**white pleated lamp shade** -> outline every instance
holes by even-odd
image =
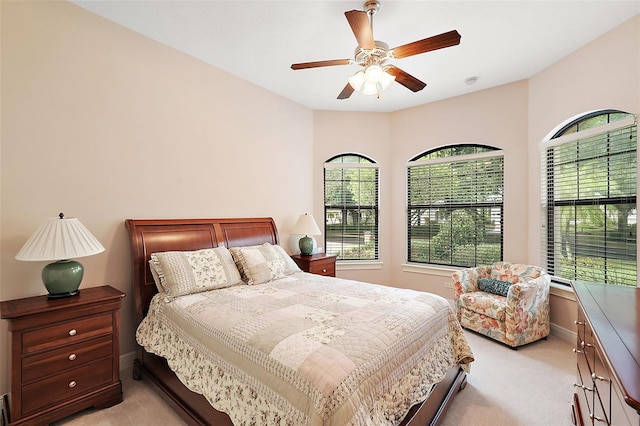
[[[93,255],[103,252],[105,249],[101,244],[77,218],[50,218],[35,231],[18,253],[15,258],[22,261],[48,261],[65,260]]]
[[[292,234],[303,235],[320,235],[321,232],[317,224],[312,216],[307,214],[302,214],[298,219],[296,223],[291,231]]]

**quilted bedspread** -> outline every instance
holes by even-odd
[[[164,357],[183,383],[193,391],[203,394],[216,409],[228,413],[234,424],[323,425],[392,425],[400,422],[411,406],[427,398],[434,384],[441,380],[449,367],[460,363],[465,369],[474,358],[449,303],[445,299],[433,294],[303,273],[296,273],[281,279],[260,285],[242,285],[183,296],[170,301],[160,293],[154,297],[147,316],[138,327],[136,339],[146,350]]]

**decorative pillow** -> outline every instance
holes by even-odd
[[[241,283],[242,280],[229,251],[226,247],[217,247],[193,251],[174,251],[153,253],[149,262],[152,270],[159,280],[162,288],[168,297],[173,297],[226,287]]]
[[[480,278],[478,281],[478,286],[480,290],[494,294],[504,296],[506,297],[509,289],[512,284],[511,282],[503,281],[487,278]]]
[[[293,260],[287,254],[281,246],[264,243],[263,245],[257,246],[235,247],[229,249],[243,278],[249,285],[263,283],[280,278],[300,270]]]
[[[279,245],[270,245],[283,260],[285,265],[285,269],[284,271],[285,275],[289,275],[297,272],[301,272],[300,268],[284,249]],[[270,243],[265,243],[268,244]]]

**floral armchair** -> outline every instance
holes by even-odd
[[[513,348],[544,338],[550,333],[550,316],[549,299],[550,277],[541,267],[503,262],[499,262],[492,265],[464,269],[453,273],[455,310],[460,324],[464,327],[499,341]]]

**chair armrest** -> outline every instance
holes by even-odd
[[[530,279],[523,282],[512,284],[509,289],[507,297],[506,321],[510,322],[518,327],[518,325],[524,325],[529,319],[529,315],[537,315],[546,311],[548,317],[549,304],[550,282],[550,275],[543,274],[535,279]]]
[[[478,291],[477,281],[480,276],[480,274],[477,268],[466,268],[452,273],[452,277],[454,284],[454,300],[457,300],[461,294],[466,293]]]

